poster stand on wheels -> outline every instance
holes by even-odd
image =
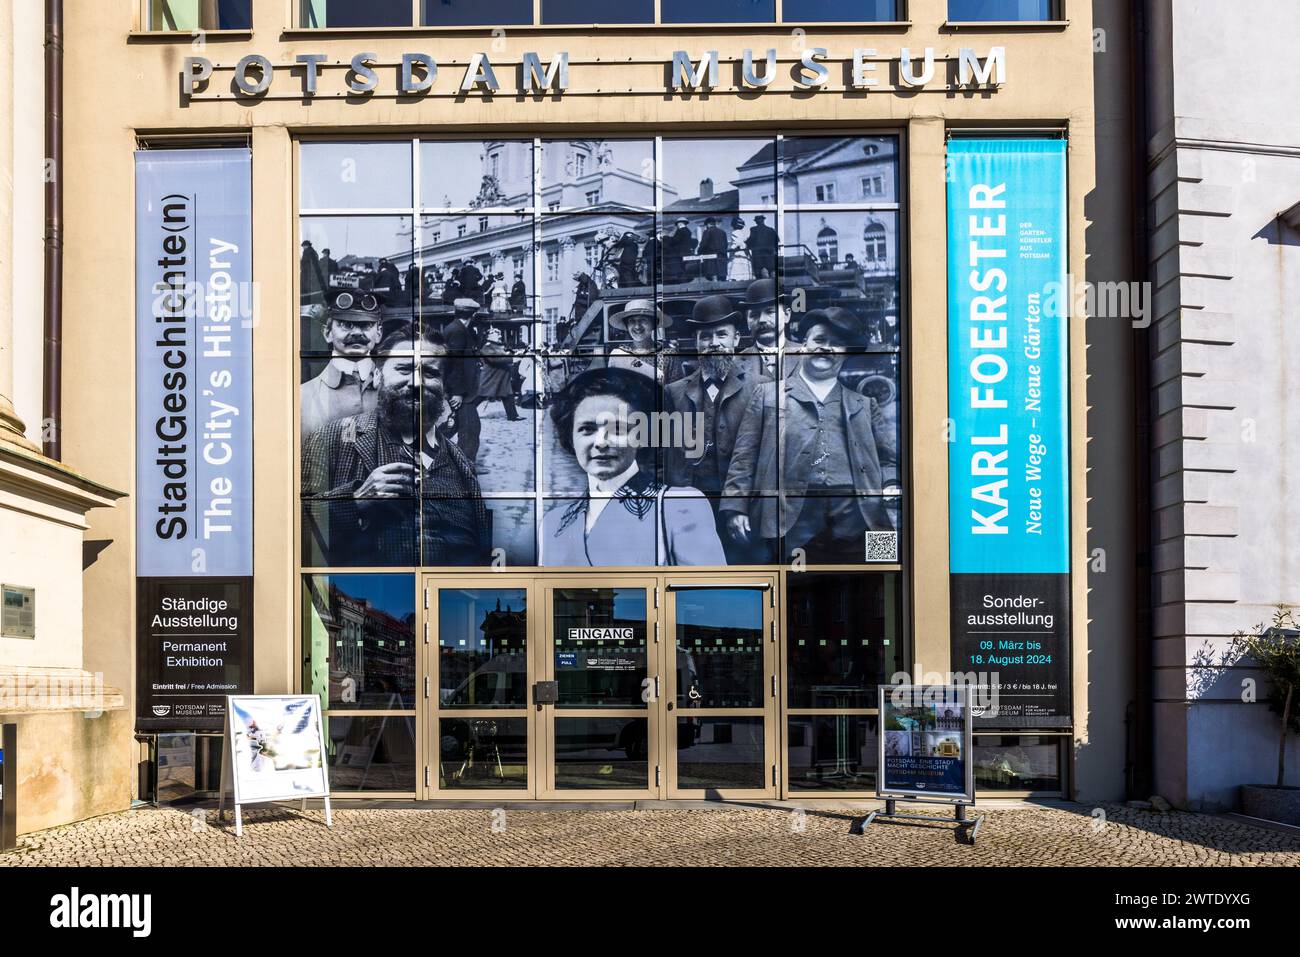
[[[874,810],[863,819],[858,834],[875,821],[917,821],[932,824],[951,824],[974,845],[984,816],[969,817],[966,810],[975,806],[972,754],[972,716],[966,687],[937,685],[897,685],[879,687],[880,734],[876,796],[885,800],[885,810]],[[950,820],[929,815],[898,813],[898,801],[953,807],[954,817]]]
[[[303,812],[309,797],[323,797],[326,827],[332,827],[332,813],[325,756],[326,752],[319,695],[242,695],[227,697],[227,718],[224,736],[222,780],[218,809],[218,821],[224,820],[227,792],[232,796],[236,837],[242,836],[242,805],[297,800]]]

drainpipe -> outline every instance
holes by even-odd
[[[45,75],[45,155],[48,166],[45,187],[43,394],[42,401],[42,440],[44,455],[56,460],[61,460],[61,399],[62,277],[63,255],[62,231],[63,217],[63,42],[63,0],[46,0],[44,57]]]

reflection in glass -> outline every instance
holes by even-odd
[[[789,207],[804,207],[830,204],[861,205],[897,202],[897,139],[893,137],[820,137],[786,136],[781,143],[781,172],[784,203]]]
[[[439,698],[441,708],[517,708],[527,706],[527,622],[526,591],[522,589],[463,589],[441,588],[438,597]]]
[[[974,767],[976,789],[1007,791],[1060,791],[1062,787],[1060,758],[1061,752],[1061,737],[1026,735],[976,735],[973,740],[975,768]]]
[[[533,0],[424,0],[422,7],[422,24],[431,26],[486,25],[508,25],[529,24],[533,22]]]
[[[345,142],[335,141],[303,142],[300,146],[300,209],[409,209],[412,204],[411,181],[411,144],[399,141]],[[366,0],[366,6],[375,7],[373,0]]]
[[[439,738],[440,760],[439,787],[446,790],[495,789],[526,789],[528,785],[527,768],[527,718],[490,717],[486,718],[442,718],[439,722]]]
[[[542,24],[600,24],[623,23],[652,23],[654,19],[654,0],[634,0],[613,4],[599,0],[542,0]]]
[[[760,717],[678,717],[677,722],[677,786],[682,789],[753,789],[765,787],[764,719]]]
[[[383,27],[412,27],[412,8],[410,0],[301,0],[302,8],[300,21],[303,28]]]
[[[605,789],[622,789],[645,790],[649,785],[648,738],[648,722],[647,718],[603,717],[556,717],[555,722],[555,787],[562,790]]]
[[[761,708],[766,700],[763,682],[763,592],[757,589],[719,588],[685,589],[676,592],[676,702],[680,708]]]
[[[955,22],[990,21],[1041,21],[1054,19],[1058,16],[1054,0],[949,0],[948,9],[948,20]]]
[[[783,0],[782,13],[783,22],[791,23],[806,22],[893,22],[899,19],[898,0]]]
[[[150,15],[148,29],[155,31],[174,31],[191,32],[199,30],[248,30],[252,28],[251,0],[157,0],[151,0],[149,7]]]
[[[627,708],[644,709],[643,684],[648,675],[647,661],[646,590],[642,588],[572,588],[553,590],[554,673],[559,686],[558,708]]]
[[[389,715],[381,716],[340,716],[327,714],[324,718],[330,790],[335,793],[347,791],[386,791],[413,792],[416,785],[417,748],[414,716]]]
[[[846,715],[791,716],[788,723],[788,760],[790,788],[796,791],[874,791],[878,758],[878,718],[873,715]]]
[[[345,574],[341,575],[309,575],[303,577],[303,647],[307,661],[304,685],[309,693],[319,694],[327,709],[360,710],[402,710],[416,707],[414,577],[409,574]]]
[[[899,577],[892,573],[808,573],[789,577],[787,604],[788,694],[791,708],[875,708],[878,704],[878,685],[886,683],[899,666],[900,607]]]
[[[775,20],[775,0],[662,0],[661,23],[747,23],[770,22]]]

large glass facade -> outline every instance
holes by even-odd
[[[312,569],[436,566],[511,568],[605,566],[898,565],[904,518],[903,357],[899,143],[894,135],[596,139],[394,140],[300,144],[301,564]]]
[[[528,25],[537,22],[548,25],[653,24],[719,24],[736,23],[863,22],[896,21],[900,15],[900,0],[837,0],[821,6],[808,2],[794,4],[786,0],[782,17],[778,18],[775,0],[706,0],[702,3],[689,3],[682,0],[662,0],[657,18],[654,0],[631,0],[615,4],[586,0],[540,0],[540,18],[535,21],[534,4],[529,0],[408,0],[300,0],[299,25],[306,29],[376,27],[447,26],[493,26]],[[169,3],[198,5],[199,0],[164,0]]]

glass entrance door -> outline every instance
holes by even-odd
[[[664,693],[667,738],[670,745],[665,756],[667,796],[707,798],[776,797],[778,776],[775,725],[777,698],[775,630],[773,624],[773,579],[763,577],[705,582],[668,580],[666,595],[666,648],[675,658]]]
[[[661,659],[655,604],[656,579],[621,578],[592,581],[550,581],[546,587],[546,619],[548,626],[539,667],[541,684],[535,689],[535,709],[542,727],[543,793],[549,797],[649,798],[661,795],[662,767],[659,760]]]
[[[534,645],[534,584],[526,581],[507,586],[499,579],[460,579],[453,585],[427,578],[424,592],[426,609],[424,701],[428,712],[430,753],[423,784],[427,797],[500,798],[525,799],[537,795],[538,769],[536,758],[537,723],[530,703],[534,669],[530,656]]]

